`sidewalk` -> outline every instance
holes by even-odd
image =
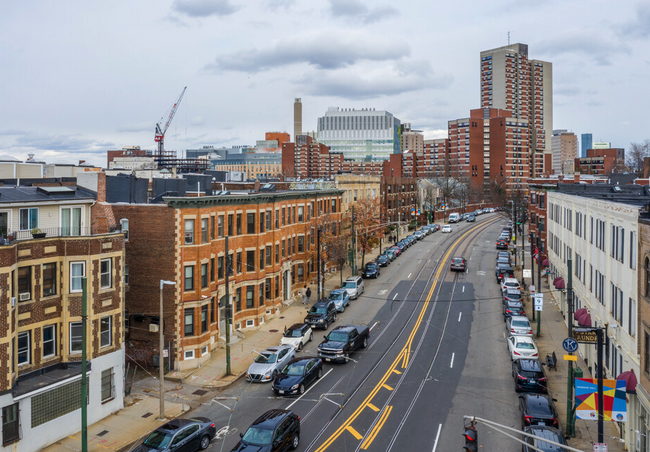
[[[563,359],[565,352],[562,345],[563,340],[568,337],[568,329],[564,319],[558,308],[558,304],[554,298],[547,277],[543,276],[541,287],[536,290],[544,294],[544,305],[541,317],[540,328],[541,337],[536,339],[540,357],[540,362],[544,362],[546,355],[550,355],[555,351],[557,358],[557,371],[546,368],[549,392],[558,401],[554,403],[559,414],[561,431],[565,432],[567,423],[567,392],[568,362]],[[593,451],[593,443],[598,442],[598,429],[596,421],[586,420],[575,420],[575,437],[569,440],[569,446],[587,451]],[[619,440],[619,432],[613,422],[604,422],[604,440],[607,444],[609,452],[625,451],[624,443]],[[578,360],[573,365],[582,369],[584,378],[595,378],[589,372],[582,358],[578,354]],[[537,321],[532,321],[533,305],[531,300],[527,300],[525,306],[534,331],[536,332]],[[525,269],[531,269],[531,254],[526,249],[525,264]],[[521,269],[516,276],[523,282]],[[535,263],[535,281],[537,284],[537,263]],[[528,287],[531,283],[530,279],[526,277],[525,282]]]

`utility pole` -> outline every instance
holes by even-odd
[[[567,420],[566,431],[572,435],[574,434],[572,414],[573,414],[573,392],[574,376],[573,361],[567,361],[568,363],[567,392]],[[568,305],[568,337],[573,338],[573,306],[572,283],[572,261],[570,257],[567,261],[567,269],[568,273],[567,280],[567,288],[566,293]],[[601,362],[599,359],[599,372]]]
[[[228,235],[225,238],[225,252],[226,260],[225,283],[226,311],[226,321],[225,326],[226,330],[225,334],[226,340],[226,375],[231,375],[230,343],[230,325],[232,314],[232,309],[230,301],[229,288],[229,280],[228,257],[229,250]]]
[[[536,289],[536,293],[541,293],[541,287],[535,285],[534,264],[534,256],[535,238],[535,234],[534,232],[530,234],[532,234],[531,241],[531,281],[532,285],[534,285]],[[533,315],[532,320],[535,320],[535,311],[533,307]],[[539,261],[538,263],[538,267],[540,265]],[[538,280],[538,285],[540,282],[538,278]]]
[[[84,275],[82,279],[82,313],[81,317],[82,321],[82,332],[81,381],[81,440],[82,452],[88,452],[87,415],[87,332],[87,279]]]
[[[317,231],[317,288],[317,301],[321,301],[321,245],[320,243],[321,231],[320,227]]]
[[[597,346],[597,360],[598,362],[597,377],[598,397],[597,395],[598,411],[598,419],[597,423],[598,429],[598,443],[604,443],[604,429],[603,422],[604,418],[603,375],[603,328],[598,328],[596,329],[598,345]]]
[[[513,222],[514,240],[514,244],[515,268],[517,265],[517,252],[516,239],[518,234],[517,233],[517,217],[516,192],[513,197],[514,201],[513,202]]]
[[[541,287],[541,264],[542,260],[541,247],[541,231],[539,236],[536,237],[538,254],[537,278],[538,287],[536,289],[540,294],[542,290]]]
[[[163,317],[164,313],[163,306],[163,293],[164,285],[173,285],[177,284],[173,281],[160,280],[160,291],[159,322],[159,381],[160,403],[160,407],[159,420],[165,420],[164,411],[165,411],[164,404],[164,393],[165,395],[164,386],[164,326]]]

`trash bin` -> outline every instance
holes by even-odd
[[[583,370],[580,368],[578,367],[574,369],[574,378],[583,378]]]

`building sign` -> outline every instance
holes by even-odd
[[[626,384],[625,380],[603,379],[603,420],[608,421],[627,422],[626,399]],[[598,420],[598,380],[587,378],[575,378],[575,395],[576,415],[577,419],[585,419]]]
[[[573,337],[580,343],[586,343],[597,344],[597,331],[590,329],[583,329],[575,328],[573,331]]]

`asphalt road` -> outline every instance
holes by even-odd
[[[221,432],[208,449],[230,451],[239,440],[239,436],[259,415],[272,408],[291,409],[301,417],[301,434],[300,451],[331,451],[390,450],[445,451],[462,450],[463,414],[476,415],[514,426],[519,426],[519,413],[504,336],[505,328],[500,308],[500,292],[494,278],[494,241],[505,220],[495,214],[479,216],[478,222],[455,224],[453,234],[434,233],[417,242],[386,268],[377,280],[366,280],[366,292],[339,316],[336,324],[367,324],[372,328],[369,348],[354,354],[348,364],[324,364],[323,377],[300,398],[287,399],[275,397],[268,384],[252,384],[240,381],[191,414],[212,418]],[[479,437],[483,450],[519,450],[516,442],[481,427]],[[469,272],[455,274],[447,271],[450,257],[464,255],[469,261]],[[316,355],[316,347],[325,332],[319,330],[301,355]]]

